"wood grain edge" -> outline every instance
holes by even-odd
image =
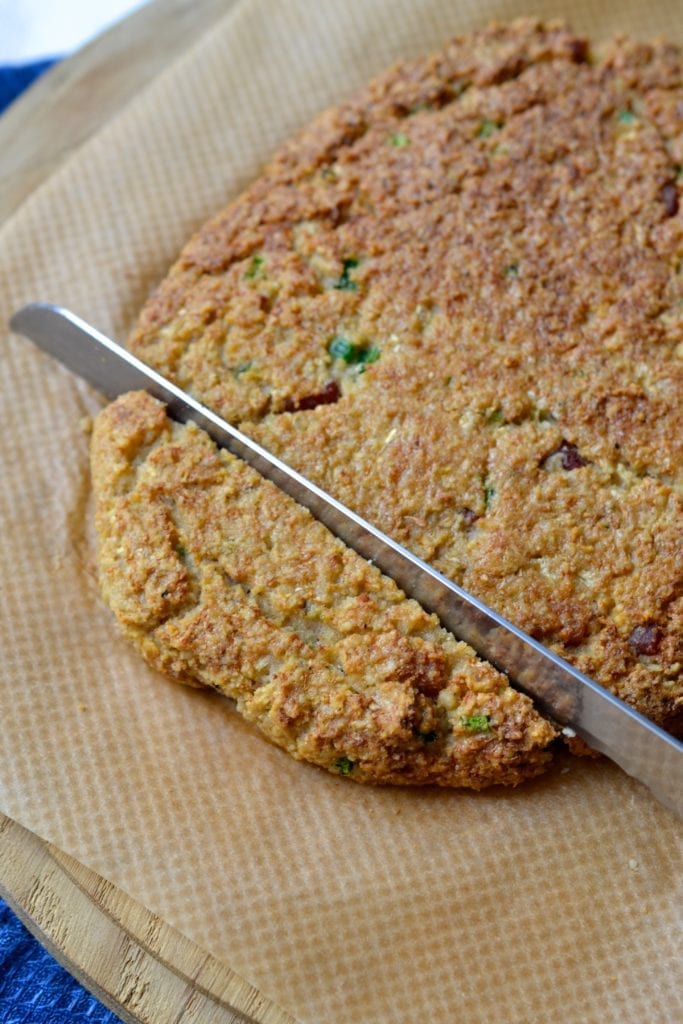
[[[2,156],[0,179],[0,224],[10,217],[27,197],[61,165],[65,159],[122,108],[148,83],[175,59],[183,53],[235,5],[236,0],[151,0],[77,52],[49,70],[0,116],[0,152]]]
[[[4,815],[0,815],[0,893],[29,930],[77,980],[127,1024],[294,1024],[298,1023],[220,961],[206,952],[112,884]]]

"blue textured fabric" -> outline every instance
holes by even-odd
[[[0,66],[0,112],[6,107],[25,89],[38,77],[53,64],[54,60],[43,60],[35,63],[4,66]]]
[[[0,900],[0,1024],[118,1024],[120,1019],[103,1006],[60,966],[30,934],[4,901]],[[0,113],[52,63],[51,59],[31,64],[0,68]]]
[[[0,900],[0,1021],[4,1024],[115,1024],[120,1020],[101,1004],[65,971],[30,934],[6,904]]]

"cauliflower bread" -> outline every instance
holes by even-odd
[[[279,152],[250,189],[197,233],[148,303],[130,340],[131,350],[319,484],[667,729],[681,730],[682,516],[683,216],[678,207],[683,145],[683,78],[679,51],[616,39],[597,54],[562,25],[525,20],[451,40],[439,54],[392,68],[352,101],[322,115]],[[154,399],[133,393],[106,408],[97,420],[92,449],[102,588],[120,624],[150,663],[183,682],[212,686],[234,698],[240,711],[289,753],[362,781],[481,786],[517,782],[542,770],[556,730],[501,676],[278,490],[214,445],[197,427],[172,425]]]
[[[394,583],[336,539],[306,511],[247,466],[215,445],[198,427],[170,423],[161,404],[142,392],[121,397],[100,415],[94,436],[102,576],[105,593],[126,632],[150,663],[180,681],[205,683],[234,698],[240,711],[270,738],[296,756],[362,780],[404,783],[431,782],[480,787],[493,782],[516,782],[536,773],[549,756],[543,750],[556,732],[502,676],[447,633],[413,601],[406,600]]]

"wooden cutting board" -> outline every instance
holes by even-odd
[[[293,1019],[222,963],[195,945],[116,887],[0,813],[0,893],[34,935],[85,987],[129,1024],[234,1024],[257,1021],[266,1024],[297,1024]],[[7,221],[22,202],[106,121],[230,8],[236,0],[154,0],[46,74],[0,118],[0,225]]]
[[[107,881],[8,818],[0,814],[0,893],[28,928],[71,974],[128,1024],[246,1024],[296,1024],[295,1020],[228,968]]]

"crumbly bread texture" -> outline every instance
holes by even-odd
[[[617,39],[596,53],[563,26],[526,20],[453,40],[439,53],[389,70],[352,101],[324,114],[276,155],[258,182],[195,235],[145,309],[131,339],[132,349],[380,527],[663,726],[680,732],[683,613],[681,523],[683,300],[683,210],[679,209],[683,155],[683,78],[678,49]]]
[[[453,637],[369,563],[348,549],[308,513],[245,464],[215,446],[200,428],[172,423],[158,401],[141,392],[125,395],[99,414],[93,434],[93,464],[102,587],[126,635],[137,645],[149,663],[181,682],[211,686],[235,700],[238,710],[270,739],[293,755],[361,781],[482,787],[495,783],[517,783],[542,771],[555,730],[506,679]]]
[[[682,731],[683,544],[681,523],[683,300],[683,210],[679,209],[683,155],[683,74],[678,49],[617,39],[596,52],[562,25],[525,20],[454,39],[437,54],[392,68],[352,101],[323,114],[279,152],[251,188],[195,234],[142,313],[129,344],[134,352],[432,564],[664,727]],[[174,648],[145,639],[160,628],[175,638],[183,620],[164,612],[164,625],[135,626],[147,658],[174,672]],[[508,763],[486,753],[493,736],[463,738],[482,752],[455,781],[480,785]],[[121,619],[129,571],[126,561],[104,554],[104,591]],[[305,604],[296,621],[307,658],[288,661],[292,688],[313,659]],[[252,606],[233,589],[223,612],[216,575],[211,575],[215,616],[250,616]],[[96,431],[95,461],[108,459],[106,440],[116,443],[118,418],[107,412]],[[243,648],[238,629],[225,625],[225,656],[239,673]],[[283,553],[269,554],[272,588],[291,576]],[[207,605],[199,576],[186,566],[189,604]],[[368,656],[363,685],[372,689],[386,676],[376,672]],[[289,516],[287,499],[268,490],[267,504]],[[407,774],[432,779],[419,765],[435,755],[424,751]],[[531,717],[518,739],[520,756],[528,756]],[[184,632],[185,657],[207,637]],[[232,504],[213,528],[231,533]],[[176,433],[180,446],[200,444],[194,432]],[[366,714],[362,741],[377,749],[370,728]],[[108,508],[110,483],[100,483],[100,500]],[[178,480],[166,462],[158,480]],[[331,602],[341,615],[343,590]]]

